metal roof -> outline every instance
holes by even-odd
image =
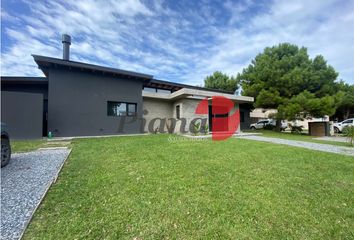
[[[48,79],[45,77],[35,77],[17,76],[2,76],[1,79],[1,83],[5,83],[28,84],[46,84],[48,83]]]
[[[113,68],[79,62],[74,61],[48,57],[36,55],[32,55],[35,61],[46,76],[48,75],[48,68],[61,66],[62,67],[66,67],[70,69],[76,69],[84,71],[97,72],[107,73],[116,76],[124,76],[130,78],[143,80],[147,81],[153,78],[153,76],[145,74],[129,71]]]
[[[32,55],[35,61],[46,76],[48,76],[48,69],[54,67],[64,67],[70,69],[77,69],[83,71],[96,72],[100,72],[104,74],[111,74],[118,77],[121,76],[133,79],[139,79],[144,81],[143,85],[146,87],[156,88],[170,90],[173,92],[185,88],[199,90],[209,91],[228,94],[233,94],[233,92],[190,85],[162,80],[157,79],[153,79],[153,76],[145,74],[124,70],[96,65],[73,61],[43,56],[37,55]],[[8,76],[9,77],[1,77],[1,81],[7,82],[26,83],[45,83],[49,80],[45,77],[26,77],[16,76],[12,77]]]

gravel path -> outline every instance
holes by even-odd
[[[326,144],[315,143],[300,141],[282,139],[278,138],[274,138],[259,136],[242,136],[238,138],[240,138],[259,141],[268,142],[272,143],[288,145],[292,146],[305,148],[313,150],[321,151],[326,152],[341,154],[345,155],[354,156],[354,148],[352,147],[348,147],[338,146]]]
[[[39,203],[49,187],[56,178],[59,171],[63,163],[70,153],[70,149],[61,149],[39,150],[31,152],[13,154],[9,164],[1,169],[1,239],[19,239],[34,211],[36,207]]]

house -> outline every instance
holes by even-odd
[[[210,99],[214,96],[223,96],[232,100],[240,111],[240,123],[241,129],[248,127],[250,109],[253,102],[253,97],[237,96],[227,92],[154,79],[151,75],[84,63],[69,60],[69,51],[70,39],[69,35],[63,35],[63,59],[32,55],[39,68],[44,73],[45,77],[1,77],[1,111],[2,117],[1,121],[6,123],[12,137],[19,139],[39,138],[47,136],[49,132],[56,137],[79,136],[91,136],[125,134],[132,134],[146,132],[150,128],[161,131],[161,120],[175,118],[179,124],[183,123],[182,117],[188,126],[195,117],[205,117],[210,125],[214,116],[210,111],[207,117],[195,114],[196,107],[201,100],[206,98]],[[176,126],[176,133],[181,131],[181,126]]]
[[[262,120],[265,120],[274,118],[275,114],[277,113],[277,109],[272,109],[254,108],[250,113],[250,118],[251,123],[255,123]],[[304,130],[308,130],[309,128],[309,124],[313,122],[328,122],[329,120],[329,115],[328,117],[327,115],[322,118],[317,118],[311,117],[292,121],[288,122],[286,121],[287,123],[292,125],[295,126],[301,126]]]
[[[276,109],[272,109],[254,108],[250,113],[251,123],[257,123],[257,122],[262,120],[266,120],[270,118],[273,118],[277,111]]]

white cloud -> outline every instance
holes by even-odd
[[[203,60],[199,66],[212,71],[220,69],[230,74],[236,74],[249,64],[254,57],[266,47],[275,45],[281,42],[288,42],[307,47],[311,57],[320,54],[324,56],[328,61],[340,73],[339,78],[342,78],[348,82],[354,83],[354,44],[354,32],[349,30],[354,24],[353,12],[354,10],[354,4],[352,3],[347,6],[341,6],[335,1],[297,1],[295,4],[288,1],[275,1],[266,13],[260,14],[239,28],[230,28],[221,35],[219,44],[213,47],[210,52],[210,58]],[[231,12],[235,8],[230,8]],[[247,11],[243,7],[242,11]],[[330,10],[331,14],[327,14]],[[235,14],[239,13],[237,10]]]
[[[217,69],[234,75],[248,65],[253,58],[266,47],[283,42],[291,42],[308,48],[311,57],[321,53],[340,73],[340,77],[349,82],[354,83],[354,31],[350,30],[354,24],[354,2],[348,2],[341,4],[333,0],[317,1],[298,1],[294,3],[281,0],[272,2],[269,6],[257,6],[258,2],[249,0],[234,3],[230,1],[225,2],[224,6],[215,7],[204,1],[194,8],[186,7],[184,11],[177,10],[178,6],[173,9],[166,2],[159,0],[146,3],[138,0],[114,1],[83,0],[71,1],[27,1],[23,2],[30,8],[30,14],[18,14],[10,9],[2,9],[3,31],[11,42],[2,47],[1,58],[2,75],[41,75],[30,54],[36,54],[61,58],[61,33],[72,34],[71,56],[73,60],[93,63],[152,74],[161,79],[201,85],[204,77]]]

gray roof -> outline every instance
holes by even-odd
[[[145,74],[129,71],[113,68],[79,62],[48,57],[36,55],[32,55],[35,61],[46,76],[48,75],[47,69],[53,67],[59,67],[57,66],[66,67],[72,69],[76,69],[84,71],[97,72],[99,72],[111,74],[117,76],[124,76],[129,78],[133,78],[143,80],[149,80],[153,78],[153,77],[154,76]]]
[[[42,56],[36,55],[32,55],[35,61],[46,76],[48,76],[48,68],[55,67],[64,67],[70,69],[77,69],[83,71],[96,72],[100,72],[106,74],[111,74],[115,76],[121,76],[133,79],[138,79],[144,81],[144,86],[147,87],[157,88],[169,90],[173,92],[185,88],[210,91],[222,93],[233,94],[233,92],[196,86],[167,81],[163,80],[153,79],[153,76],[145,74],[129,71],[101,66],[79,62],[65,60],[61,59]],[[48,79],[45,77],[28,77],[18,76],[12,77],[1,77],[1,81],[4,82],[29,83],[40,83],[44,84],[48,82]]]
[[[47,84],[48,80],[46,77],[35,77],[17,76],[1,76],[1,82],[4,83],[29,83],[33,84],[37,83],[38,84]]]

